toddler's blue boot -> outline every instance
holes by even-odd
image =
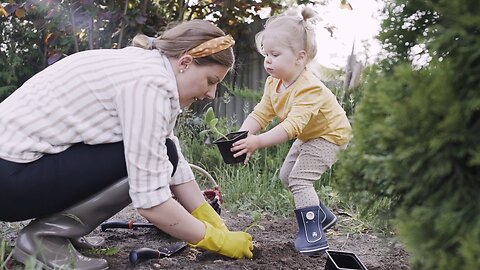
[[[308,256],[317,256],[323,254],[329,247],[325,234],[322,227],[322,220],[324,220],[324,213],[319,206],[312,206],[298,209],[295,210],[295,212],[299,228],[299,229],[295,243],[295,247],[297,251]]]
[[[322,227],[325,232],[337,222],[337,218],[336,215],[321,202],[320,203],[321,217],[323,213],[323,219],[321,219]]]

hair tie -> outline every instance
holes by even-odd
[[[205,57],[226,49],[234,45],[235,41],[231,35],[225,35],[227,36],[223,36],[212,39],[205,42],[186,52],[186,54],[190,55],[194,58],[198,58]]]
[[[151,50],[152,49],[154,48],[154,41],[157,39],[154,37],[148,37],[148,42],[147,49]]]

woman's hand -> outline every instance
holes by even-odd
[[[202,221],[193,216],[175,200],[171,198],[165,202],[149,209],[137,209],[141,215],[151,222],[161,230],[176,238],[187,241],[194,247],[198,247],[213,251],[229,257],[238,259],[245,258],[253,258],[252,252],[253,248],[252,236],[246,232],[236,231],[229,231],[220,218],[220,217],[209,218],[215,225],[215,226],[206,221]],[[196,215],[199,216],[197,211]]]
[[[240,140],[236,142],[232,145],[231,151],[236,153],[232,156],[237,157],[246,154],[246,158],[243,164],[247,164],[250,159],[251,155],[258,149],[261,148],[261,140],[259,136],[252,134],[249,133],[247,137],[247,138]]]
[[[250,260],[253,256],[253,247],[252,236],[246,232],[240,231],[230,231],[216,228],[208,222],[204,222],[206,229],[205,237],[199,242],[195,244],[190,242],[191,247],[198,247],[221,254],[228,257],[238,259],[249,258]]]

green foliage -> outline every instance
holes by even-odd
[[[9,246],[7,241],[3,240],[3,238],[0,238],[0,269],[6,269],[6,265],[11,256],[11,247]]]
[[[15,18],[6,18],[0,17],[0,47],[0,102],[13,92],[16,88],[22,84],[35,73],[42,69],[45,65],[42,61],[43,57],[41,49],[42,45],[37,36],[32,23],[22,23],[22,21]],[[8,24],[8,28],[3,26]]]
[[[3,240],[3,238],[0,238],[0,270],[3,270],[12,269],[10,264],[12,257],[13,252],[13,248],[9,245],[7,241]],[[43,269],[41,264],[33,258],[29,258],[26,262],[22,269],[27,270],[39,270]],[[0,226],[2,225],[1,223]]]
[[[391,4],[392,11],[397,7],[397,18],[387,18],[387,25],[396,24],[395,28],[383,29],[392,37],[398,37],[386,47],[396,55],[389,65],[382,64],[382,69],[372,73],[372,77],[365,87],[362,99],[354,116],[353,134],[354,138],[346,152],[341,155],[336,174],[338,191],[358,204],[364,214],[374,212],[379,223],[386,220],[396,229],[412,255],[412,269],[480,269],[479,252],[480,248],[479,217],[480,206],[478,178],[480,174],[480,144],[477,137],[480,132],[480,50],[480,16],[479,8],[475,1],[439,1],[422,2],[416,1],[397,1]],[[411,65],[411,57],[404,41],[419,43],[424,41],[432,60],[421,68]],[[429,29],[427,36],[405,24],[413,14],[422,14],[413,25]],[[426,25],[420,23],[428,17]]]
[[[247,212],[254,211],[263,212],[265,211],[271,214],[290,214],[293,203],[293,198],[288,190],[281,182],[278,178],[278,172],[283,160],[289,149],[289,144],[282,144],[276,146],[271,149],[264,149],[255,154],[247,166],[239,164],[233,165],[220,164],[210,169],[222,188],[225,198],[225,204],[227,208],[235,212]],[[275,154],[281,153],[280,156]]]
[[[252,158],[247,167],[241,164],[225,164],[217,147],[209,143],[210,139],[207,136],[207,144],[205,138],[198,133],[206,128],[203,121],[186,110],[177,121],[176,133],[182,144],[182,151],[187,160],[192,163],[202,167],[208,171],[216,180],[222,189],[222,192],[225,198],[225,206],[230,210],[235,212],[242,211],[256,211],[260,212],[267,211],[271,214],[290,214],[293,203],[293,199],[290,193],[282,184],[278,178],[278,171],[282,164],[284,158],[288,152],[290,144],[286,143],[258,151]],[[238,127],[233,124],[230,120],[221,118],[218,122],[217,128],[222,131],[225,130],[238,130]]]
[[[184,110],[183,112],[178,118],[175,132],[180,140],[182,151],[186,159],[195,164],[202,167],[208,171],[209,164],[219,164],[223,163],[222,157],[218,150],[213,147],[208,147],[211,143],[212,139],[209,137],[201,136],[200,133],[207,128],[203,120],[199,117],[194,115],[191,110]]]
[[[230,93],[234,96],[241,98],[246,101],[251,101],[257,103],[261,100],[263,93],[262,91],[257,91],[246,87],[238,88],[240,87],[235,87],[231,84],[227,83],[224,83],[224,85],[227,89],[229,93]]]
[[[26,0],[22,1],[8,1],[0,4],[0,102],[29,78],[39,71],[63,57],[84,50],[104,48],[121,48],[127,46],[132,38],[138,33],[144,33],[153,37],[163,31],[169,23],[194,19],[207,19],[213,21],[225,31],[238,39],[250,31],[250,22],[262,20],[257,12],[264,7],[271,7],[271,14],[278,14],[292,3],[277,0],[259,1],[217,1],[201,0],[194,3],[182,1],[115,0],[111,1],[75,0],[59,1],[43,1]],[[306,4],[314,2],[307,0],[297,1],[297,4]],[[238,43],[236,47],[242,47],[244,43]]]
[[[218,135],[226,140],[228,140],[228,139],[225,134],[221,132],[217,129],[217,125],[219,120],[215,115],[213,108],[214,107],[209,107],[205,113],[203,119],[204,123],[208,129],[201,131],[199,135],[214,134]]]
[[[199,134],[205,127],[204,122],[187,111],[177,120],[176,133],[182,143],[182,152],[189,162],[200,166],[207,170],[216,180],[222,189],[225,200],[225,207],[234,212],[252,213],[267,213],[275,215],[292,215],[293,197],[289,191],[281,182],[278,177],[279,170],[290,148],[291,143],[286,143],[259,150],[252,157],[248,165],[238,164],[225,164],[218,149],[213,145],[205,143],[205,138]],[[333,169],[323,175],[321,180],[315,184],[321,198],[330,206],[337,206],[341,204],[338,193],[330,187]],[[216,127],[221,130],[234,130],[238,129],[230,120],[221,118]],[[267,129],[274,127],[279,122],[274,122]],[[358,220],[352,223],[358,224]]]
[[[343,99],[339,99],[339,103],[345,111],[347,116],[351,122],[353,120],[351,119],[355,112],[357,104],[358,104],[362,97],[363,91],[363,86],[361,85],[357,87],[349,90],[349,93],[345,94],[343,87],[331,88],[330,90],[338,97],[344,97]],[[368,70],[364,72],[365,76],[368,76]]]
[[[242,231],[247,232],[251,229],[255,227],[257,227],[261,230],[265,230],[264,226],[263,226],[259,224],[261,220],[262,216],[263,215],[259,212],[254,212],[252,216],[252,221],[250,225],[246,227],[246,228]]]
[[[87,253],[91,255],[100,255],[113,256],[118,254],[120,250],[120,249],[116,247],[111,247],[113,248],[93,248],[88,250]]]
[[[428,7],[433,3],[425,1],[414,1],[414,2],[403,0],[396,1],[386,1],[385,12],[389,19],[384,20],[382,26],[382,31],[379,36],[385,48],[389,53],[389,57],[385,60],[393,66],[404,59],[408,59],[409,55],[410,49],[416,45],[428,43],[435,31],[433,27],[438,19],[438,15]],[[425,52],[418,52],[420,54]]]

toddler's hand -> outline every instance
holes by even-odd
[[[250,159],[250,158],[256,150],[260,148],[261,145],[259,136],[252,134],[249,133],[247,137],[247,138],[238,141],[233,144],[231,150],[233,152],[237,152],[232,156],[237,157],[246,154],[246,158],[245,159],[244,164],[247,164]]]

